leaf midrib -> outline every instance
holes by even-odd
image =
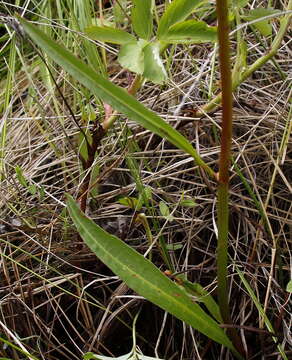
[[[180,302],[174,297],[170,296],[167,292],[157,286],[155,286],[149,281],[140,275],[130,267],[119,261],[117,257],[113,256],[106,248],[99,244],[98,245],[102,251],[109,256],[109,258],[113,260],[116,264],[118,266],[125,269],[126,268],[131,275],[133,274],[138,275],[141,280],[147,285],[148,283],[148,287],[154,291],[158,291],[166,298],[175,305],[188,313],[192,317],[196,318],[202,322],[205,320],[214,320],[207,318],[207,314],[205,319],[200,315],[196,314],[195,311],[192,311],[189,306],[184,306],[184,304]],[[82,229],[82,232],[87,234],[90,238],[93,243],[96,243],[93,236],[90,230],[85,227],[81,225],[83,224],[79,221],[79,217],[76,215],[77,222]],[[214,328],[209,326],[207,321],[204,325],[206,329],[210,329],[214,334]],[[177,291],[182,294],[183,297],[189,301],[189,300],[181,290],[177,287]],[[202,311],[197,304],[191,304],[195,308],[199,307],[199,311]],[[86,219],[91,225],[93,225],[92,220]],[[220,332],[217,333],[221,336]],[[75,204],[72,206],[75,207]]]

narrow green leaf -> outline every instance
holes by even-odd
[[[87,352],[89,353],[85,353],[83,356],[83,360],[89,360],[96,359],[96,354],[95,354],[91,352]]]
[[[99,194],[99,185],[96,181],[100,173],[100,167],[99,163],[97,163],[93,165],[91,169],[90,186],[89,185],[90,191],[90,192],[94,198],[96,196]]]
[[[144,55],[144,69],[143,76],[153,82],[158,84],[162,84],[167,78],[167,74],[160,56],[160,47],[158,42],[152,42],[154,43],[150,43],[144,47],[143,51]]]
[[[27,352],[21,348],[19,346],[15,345],[9,341],[1,337],[0,338],[0,342],[2,342],[12,348],[18,351],[25,356],[30,360],[39,360],[35,356]],[[3,348],[3,344],[1,347]],[[8,360],[10,360],[9,358]]]
[[[215,42],[217,39],[217,28],[215,27],[208,26],[205,22],[201,21],[191,20],[186,20],[188,21],[181,22],[171,26],[166,34],[162,38],[162,40],[171,43],[196,43]]]
[[[134,36],[127,32],[122,30],[111,27],[105,26],[91,26],[84,29],[85,33],[92,39],[115,44],[125,44],[129,42],[134,41],[136,40]]]
[[[279,12],[280,11],[272,8],[263,8],[259,7],[250,11],[248,15],[246,16],[247,20],[251,20],[250,21],[262,18],[263,17],[275,14]],[[254,23],[253,26],[264,36],[270,36],[272,33],[272,27],[270,23],[271,19],[264,19],[264,20]]]
[[[118,198],[118,202],[122,205],[124,205],[130,208],[140,210],[143,204],[140,203],[139,199],[138,199],[134,197],[123,197],[119,199]]]
[[[292,293],[292,280],[290,280],[287,285],[286,290],[288,292]]]
[[[153,1],[151,0],[132,0],[132,1],[134,5],[131,16],[133,28],[135,32],[139,37],[144,39],[146,40],[150,40],[152,34],[153,26],[153,17],[152,13],[153,9]]]
[[[266,37],[271,35],[272,33],[272,28],[271,24],[267,21],[265,20],[266,21],[261,21],[253,24],[253,25],[262,35]]]
[[[27,34],[57,63],[94,94],[102,99],[106,103],[110,105],[115,109],[121,112],[147,129],[166,139],[180,149],[193,156],[198,165],[205,169],[211,176],[214,176],[214,172],[199,156],[188,140],[156,114],[148,109],[123,89],[115,85],[101,76],[63,47],[59,45],[36,27],[19,16],[19,20]]]
[[[88,128],[86,128],[84,132],[78,134],[78,150],[80,155],[86,162],[88,158],[88,153],[87,144],[85,140],[85,135],[90,145],[92,141],[92,137]]]
[[[136,292],[201,332],[215,341],[226,346],[234,351],[234,347],[228,337],[215,321],[202,310],[198,304],[194,303],[184,290],[169,279],[156,267],[147,259],[116,237],[109,234],[82,213],[72,197],[67,194],[69,212],[79,233],[88,246],[98,257],[103,262],[131,288]]]
[[[193,10],[206,0],[174,0],[169,4],[159,22],[157,33],[157,38],[162,39],[168,31],[169,27],[173,25],[178,22],[180,22],[184,20],[191,14]]]
[[[15,170],[17,178],[19,182],[22,186],[27,188],[28,186],[28,184],[23,174],[23,172],[20,166],[16,165],[18,166],[15,166]]]
[[[183,245],[179,243],[177,244],[166,244],[166,249],[171,251],[175,251],[183,248]]]
[[[191,199],[182,199],[179,203],[180,207],[181,206],[192,208],[196,206],[197,205],[195,201]]]
[[[118,56],[118,60],[121,66],[125,68],[138,74],[142,74],[144,70],[144,57],[143,48],[145,45],[145,41],[142,39],[138,40],[140,41],[135,41],[127,43],[122,46]]]

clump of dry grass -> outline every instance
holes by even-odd
[[[232,357],[215,346],[211,347],[204,337],[136,295],[122,283],[82,244],[73,227],[64,206],[64,194],[68,192],[76,196],[82,184],[82,172],[78,154],[78,130],[62,100],[40,73],[46,71],[38,59],[24,55],[25,67],[15,71],[8,112],[1,113],[7,124],[7,140],[5,144],[0,192],[1,224],[1,308],[1,337],[14,341],[18,340],[28,352],[42,359],[80,359],[86,350],[116,356],[127,352],[131,343],[131,326],[135,314],[142,308],[137,325],[138,342],[143,352],[167,359],[226,359]],[[274,62],[268,62],[234,92],[234,129],[232,146],[234,162],[231,184],[230,265],[230,294],[234,324],[239,326],[242,340],[252,359],[278,359],[279,353],[250,295],[239,279],[235,266],[243,273],[273,325],[278,342],[287,350],[291,346],[289,296],[285,289],[290,277],[292,220],[291,213],[291,80],[290,39],[286,36]],[[135,221],[137,212],[117,202],[120,196],[139,196],[136,180],[128,160],[135,161],[141,183],[151,189],[153,214],[146,214],[155,240],[162,236],[168,245],[177,244],[179,249],[168,251],[176,272],[186,273],[189,280],[198,282],[216,297],[216,266],[215,183],[206,182],[191,159],[168,143],[136,125],[122,118],[102,141],[94,165],[99,168],[97,183],[98,193],[89,202],[88,213],[97,222],[142,253],[148,248],[148,241],[143,227]],[[170,69],[171,77],[165,86],[159,88],[148,82],[138,93],[138,99],[158,113],[180,131],[191,141],[207,163],[213,166],[217,163],[219,153],[220,109],[199,118],[192,117],[192,113],[208,101],[216,88],[217,63],[210,54],[209,46],[191,46],[175,46]],[[95,100],[86,98],[60,69],[54,69],[56,79],[82,126],[91,126],[82,120],[82,111],[89,102],[98,118],[101,111]],[[252,32],[246,30],[244,34],[251,63],[265,52],[269,45],[265,39],[260,44]],[[15,171],[18,164],[28,184],[37,186],[34,194],[20,183]],[[163,200],[172,212],[173,220],[169,221],[159,214],[159,204]],[[24,358],[18,351],[2,347],[0,355],[16,359]],[[156,248],[153,253],[153,261],[165,271],[165,266]],[[192,199],[196,204],[193,208],[180,205],[181,199]],[[122,71],[118,81],[127,83],[129,75]],[[238,174],[244,177],[252,192],[252,196]],[[136,151],[129,145],[130,141],[136,145]]]

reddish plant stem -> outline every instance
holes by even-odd
[[[85,179],[84,177],[83,182],[80,193],[81,194],[79,198],[80,200],[80,208],[84,213],[86,210],[88,194],[88,190],[90,185],[91,172],[92,173],[91,169],[95,159],[95,155],[98,148],[102,139],[106,133],[106,132],[100,123],[93,131],[92,134],[92,142],[91,146],[87,140],[87,147],[88,157],[86,162],[85,160],[85,164],[84,169],[86,172]]]
[[[226,324],[232,324],[229,307],[228,294],[228,284],[227,279],[228,273],[227,269],[228,251],[229,209],[228,205],[229,195],[229,169],[231,154],[232,128],[232,118],[233,114],[232,107],[233,103],[232,96],[232,79],[230,53],[229,31],[228,8],[228,4],[227,0],[217,0],[216,3],[218,24],[219,59],[220,65],[222,96],[222,122],[221,149],[219,163],[218,206],[218,235],[217,258],[218,294],[218,300],[221,313],[223,319]],[[227,331],[234,345],[239,352],[243,355],[243,349],[240,338],[234,328],[227,329]]]
[[[87,160],[82,162],[83,168],[86,173],[85,177],[79,193],[80,209],[84,212],[86,212],[87,203],[88,195],[90,187],[90,182],[92,170],[92,166],[94,162],[97,150],[100,145],[101,141],[106,134],[108,130],[113,124],[117,118],[117,112],[113,112],[111,116],[105,118],[101,125],[96,119],[96,125],[91,133],[92,137],[92,143],[90,144],[85,134],[84,134],[87,147],[88,156]],[[141,86],[143,79],[138,74],[128,88],[128,94],[135,95]]]

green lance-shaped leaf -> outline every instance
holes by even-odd
[[[58,44],[39,29],[22,18],[18,18],[25,31],[32,39],[36,43],[57,63],[61,66],[77,80],[92,92],[95,96],[99,97],[106,103],[110,105],[115,109],[121,112],[147,129],[166,139],[176,146],[192,156],[198,165],[205,169],[210,176],[214,177],[214,172],[200,157],[188,140],[156,114],[148,109],[123,89],[115,85],[97,73],[62,46]]]
[[[157,38],[162,40],[164,36],[168,31],[169,27],[173,25],[178,22],[180,22],[184,20],[191,14],[193,10],[206,0],[174,0],[169,4],[159,22],[157,33]]]
[[[204,21],[188,20],[183,22],[177,23],[171,26],[167,32],[163,37],[162,40],[171,43],[196,43],[215,42],[217,39],[217,28],[207,25]]]
[[[203,311],[198,304],[194,303],[188,295],[177,285],[168,278],[156,267],[147,259],[115,236],[109,234],[87,217],[83,213],[70,195],[67,195],[69,213],[79,233],[88,246],[97,256],[102,261],[132,289],[147,299],[175,316],[215,341],[233,350],[235,350],[231,342],[223,330],[219,327],[218,323]]]
[[[151,0],[132,0],[134,6],[132,10],[131,17],[133,28],[136,34],[141,38],[149,41],[152,35],[153,25],[153,14],[152,16],[153,8],[153,1]]]
[[[87,35],[92,39],[115,44],[119,44],[121,45],[136,40],[134,36],[127,32],[122,30],[107,26],[91,26],[89,27],[88,27],[84,30]]]

